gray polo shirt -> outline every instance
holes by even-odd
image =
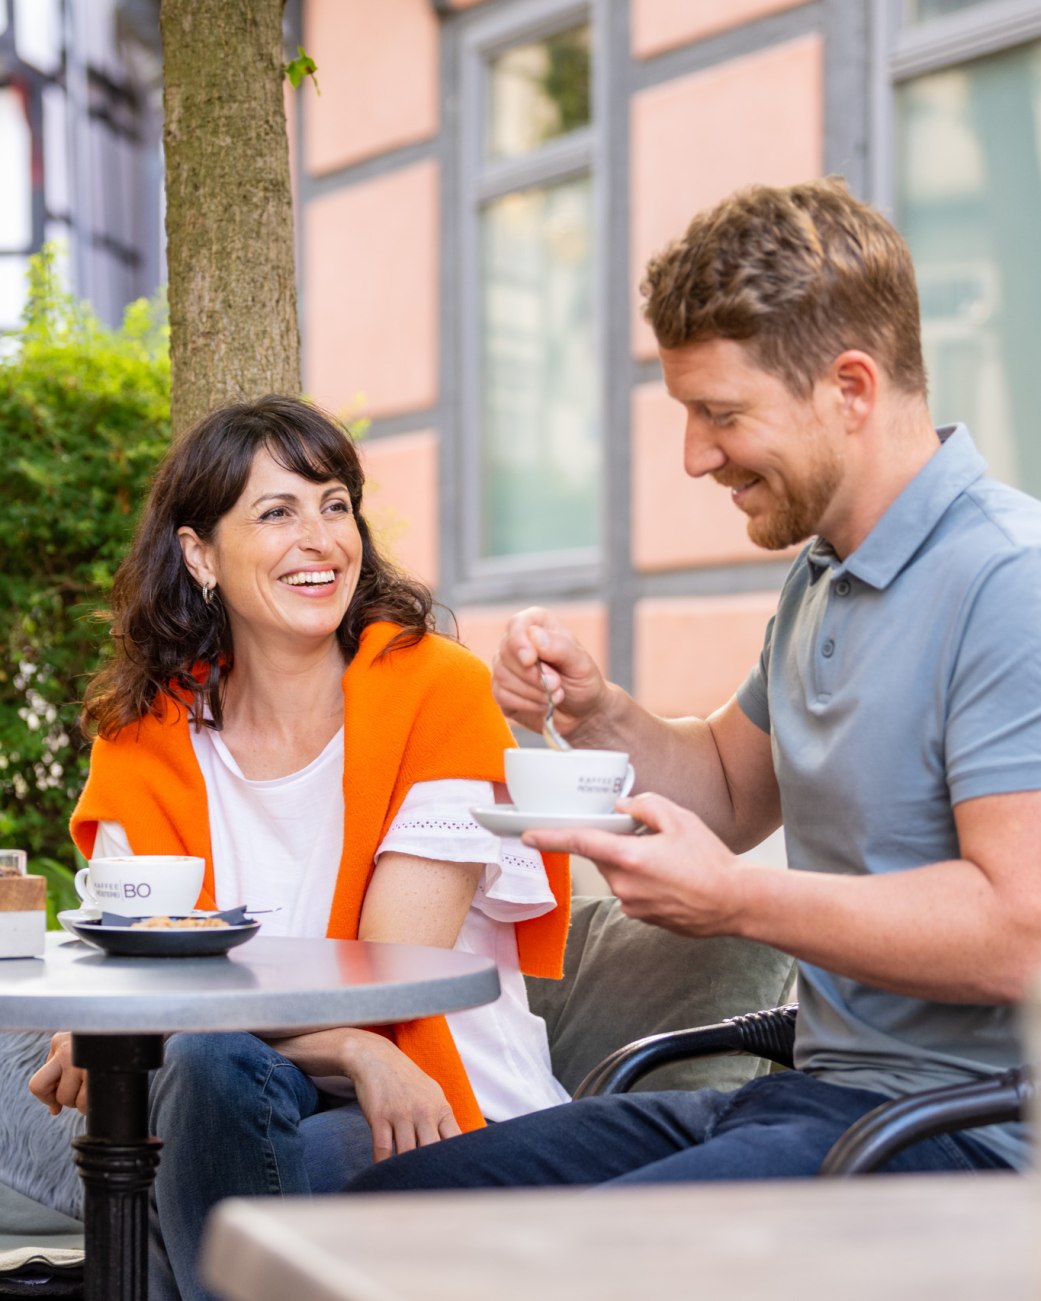
[[[860,547],[843,561],[819,538],[800,554],[787,579],[758,665],[738,691],[739,704],[753,723],[769,732],[782,803],[788,859],[791,869],[856,875],[895,872],[961,856],[952,809],[964,799],[1041,788],[1041,502],[991,480],[965,426],[938,430],[942,446],[890,507]],[[890,1095],[960,1081],[1022,1063],[1015,1007],[942,1003],[895,995],[801,962],[796,1064],[821,1078]],[[978,1136],[1016,1166],[1027,1160],[1021,1125],[976,1131]]]

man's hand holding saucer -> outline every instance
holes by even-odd
[[[738,934],[742,873],[735,870],[741,862],[696,814],[659,795],[646,793],[617,801],[616,811],[628,814],[657,835],[620,835],[593,829],[533,829],[524,833],[523,842],[540,850],[569,852],[593,860],[627,915],[678,933],[694,936]]]

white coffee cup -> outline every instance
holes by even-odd
[[[133,856],[92,858],[88,867],[78,870],[74,886],[86,906],[125,916],[185,915],[194,908],[202,886],[205,862],[201,857],[174,855],[131,855]]]
[[[531,749],[510,749],[505,752],[505,780],[514,806],[519,812],[573,815],[595,815],[613,812],[616,801],[630,791],[634,783],[635,774],[627,753],[622,751],[577,749],[566,751]]]

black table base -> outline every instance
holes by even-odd
[[[151,1034],[72,1034],[72,1063],[87,1071],[87,1133],[74,1141],[75,1157],[84,1184],[85,1256],[85,1301],[147,1301],[149,1195],[159,1160],[160,1141],[148,1134],[148,1075],[163,1064],[163,1035]]]

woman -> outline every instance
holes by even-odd
[[[559,976],[567,921],[566,860],[540,858],[516,841],[500,842],[472,823],[469,806],[491,800],[511,736],[491,697],[484,665],[434,628],[431,595],[380,558],[361,513],[363,474],[349,436],[314,407],[282,397],[217,410],[176,443],[158,473],[137,534],[113,586],[114,658],[88,689],[84,718],[95,739],[90,774],[71,824],[83,854],[192,853],[207,859],[201,907],[247,906],[265,913],[264,933],[422,943],[486,954],[498,962],[504,996],[492,1006],[377,1031],[338,1026],[299,1035],[175,1035],[152,1088],[152,1126],[165,1142],[157,1182],[152,1298],[201,1298],[193,1267],[205,1214],[221,1196],[336,1191],[362,1164],[567,1098],[550,1071],[544,1024],[528,1011],[521,972]],[[83,1076],[70,1062],[68,1036],[55,1036],[51,1057],[29,1086],[53,1111],[84,1102]]]

